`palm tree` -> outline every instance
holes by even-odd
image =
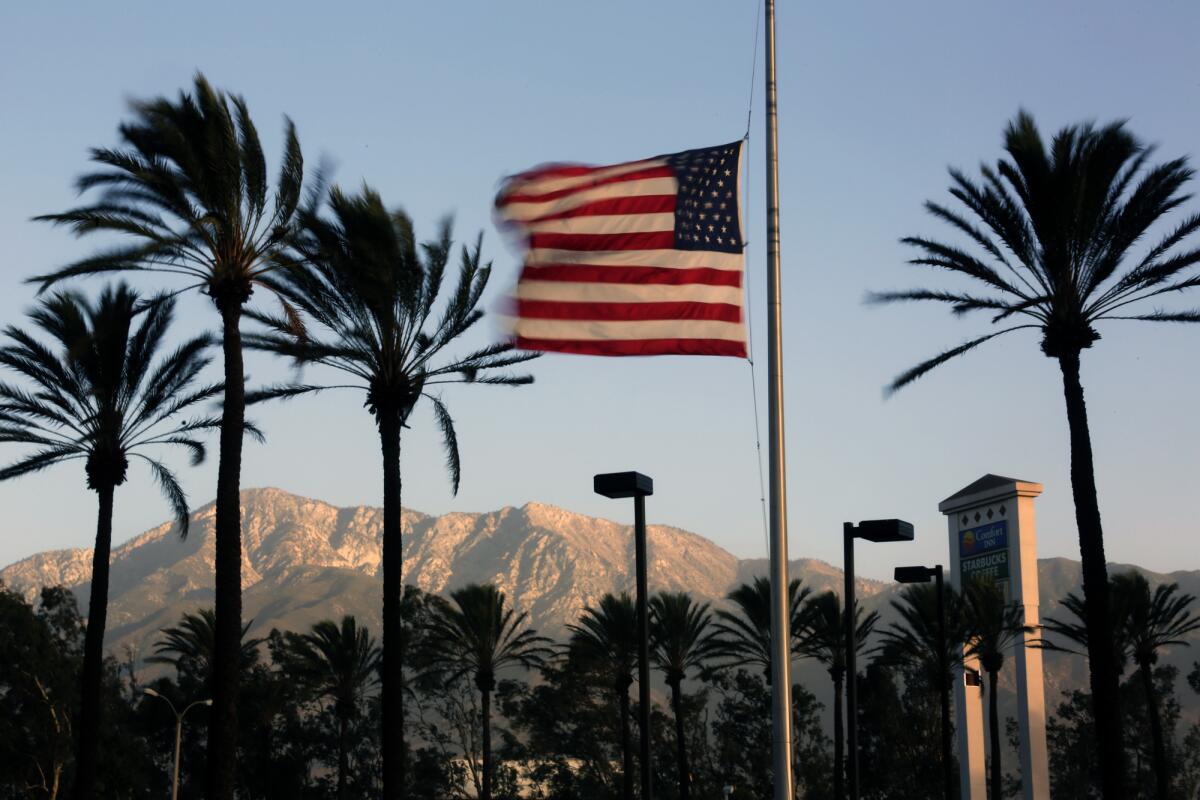
[[[771,685],[771,583],[765,576],[757,576],[751,584],[742,583],[727,595],[737,611],[715,610],[714,644],[725,667],[756,666],[761,669],[767,684]],[[800,579],[792,579],[789,584],[790,632],[792,654],[797,657],[800,653],[803,604],[810,593],[810,589],[802,588]]]
[[[1118,615],[1119,626],[1114,639],[1119,664],[1123,667],[1130,658],[1136,664],[1139,677],[1146,695],[1155,766],[1157,797],[1168,797],[1170,769],[1163,733],[1158,693],[1154,685],[1153,669],[1158,660],[1159,651],[1171,646],[1188,645],[1185,636],[1200,629],[1200,618],[1189,610],[1196,597],[1179,593],[1178,583],[1160,584],[1152,593],[1145,575],[1131,571],[1110,578],[1110,597]],[[1076,621],[1047,620],[1044,627],[1058,636],[1085,647],[1087,642],[1087,630],[1082,621],[1087,617],[1083,601],[1071,593],[1062,604],[1076,617]],[[1048,641],[1043,645],[1050,649],[1069,650],[1067,646]]]
[[[143,306],[137,294],[123,285],[106,288],[94,303],[76,293],[58,292],[45,299],[29,314],[32,321],[53,343],[49,346],[15,325],[5,328],[0,363],[25,379],[32,388],[0,383],[0,440],[39,448],[0,471],[0,481],[18,477],[67,461],[83,459],[88,488],[97,493],[98,511],[83,665],[80,678],[82,699],[76,745],[76,774],[73,797],[91,797],[95,793],[104,635],[115,488],[126,483],[131,457],[146,462],[174,512],[182,537],[188,533],[188,500],[169,467],[144,451],[167,444],[189,449],[193,465],[202,462],[206,450],[196,434],[213,425],[211,420],[178,421],[179,415],[221,391],[220,385],[198,383],[198,375],[209,362],[205,352],[212,342],[208,336],[193,338],[162,358],[157,358],[173,316],[173,300],[155,299]]]
[[[444,439],[447,466],[455,494],[460,481],[460,459],[453,421],[441,398],[429,390],[452,383],[516,385],[532,383],[532,377],[493,372],[532,359],[536,354],[515,352],[509,343],[492,344],[464,355],[437,360],[484,315],[478,305],[491,274],[490,264],[481,264],[481,245],[462,250],[457,284],[439,316],[433,316],[453,249],[449,222],[443,224],[438,240],[418,247],[410,218],[401,211],[388,212],[379,195],[367,187],[359,195],[347,195],[335,187],[328,196],[332,219],[319,214],[314,207],[301,210],[302,229],[294,240],[293,267],[266,280],[285,303],[279,316],[250,312],[268,331],[246,336],[247,346],[291,357],[298,367],[313,364],[333,367],[350,377],[352,384],[336,386],[361,390],[379,431],[383,463],[383,786],[385,799],[398,797],[404,783],[403,696],[398,684],[403,662],[401,643],[402,540],[401,507],[401,435],[421,397],[428,399]],[[251,402],[277,397],[292,397],[336,387],[311,385],[287,385],[251,394]]]
[[[1090,436],[1080,370],[1080,355],[1100,338],[1097,323],[1117,319],[1181,322],[1200,322],[1200,311],[1172,312],[1157,310],[1139,313],[1133,305],[1200,285],[1188,270],[1200,262],[1200,248],[1179,249],[1200,227],[1200,214],[1186,217],[1138,258],[1131,250],[1153,226],[1188,199],[1182,190],[1193,174],[1184,157],[1148,168],[1151,151],[1118,122],[1098,128],[1090,124],[1063,128],[1048,149],[1031,116],[1022,110],[1007,127],[1004,144],[1009,158],[981,168],[981,184],[953,169],[951,194],[970,211],[969,215],[930,201],[925,208],[972,243],[974,251],[916,236],[902,240],[921,251],[912,263],[943,269],[972,278],[986,289],[984,295],[943,290],[916,289],[872,295],[874,302],[927,301],[946,303],[959,315],[979,310],[993,314],[992,321],[1006,326],[947,350],[899,375],[889,387],[894,392],[942,364],[998,336],[1021,330],[1040,330],[1042,353],[1058,361],[1062,375],[1071,447],[1071,477],[1088,613],[1090,675],[1105,798],[1113,800],[1124,796],[1118,674],[1113,655],[1105,555]]]
[[[423,658],[428,674],[436,675],[445,687],[470,674],[480,694],[483,772],[481,800],[491,800],[493,772],[491,737],[491,694],[496,685],[496,674],[507,667],[519,667],[529,670],[542,666],[553,653],[548,640],[526,626],[528,612],[517,613],[511,608],[506,608],[505,595],[493,585],[471,584],[450,593],[452,604],[440,599],[434,603],[429,626],[424,635]]]
[[[297,680],[316,698],[331,698],[337,725],[337,798],[344,800],[349,796],[349,727],[358,715],[364,693],[372,687],[378,676],[379,649],[367,629],[358,627],[355,616],[345,615],[339,625],[332,620],[324,620],[314,624],[308,634],[283,633],[283,669],[288,676]]]
[[[630,729],[630,700],[629,693],[638,656],[637,618],[634,603],[629,594],[624,592],[617,596],[608,593],[602,597],[597,608],[586,607],[577,624],[567,625],[571,635],[568,645],[570,655],[586,666],[606,676],[616,697],[620,718],[620,744],[622,752],[622,799],[633,800],[633,753]]]
[[[205,685],[205,692],[211,692],[215,671],[213,667],[216,656],[216,614],[213,608],[205,608],[193,613],[183,613],[177,626],[161,629],[162,638],[154,645],[154,655],[145,660],[149,663],[168,664],[174,667],[181,682],[190,681]],[[239,638],[239,672],[246,673],[257,663],[259,655],[259,645],[265,640],[247,636],[251,622],[247,622],[242,627]]]
[[[953,671],[962,662],[964,639],[961,628],[958,594],[950,586],[945,586],[946,650],[941,654],[939,631],[937,588],[933,583],[906,585],[899,600],[892,600],[890,605],[900,618],[880,633],[881,642],[874,650],[885,663],[907,667],[924,675],[931,691],[939,691],[953,683]],[[942,669],[943,659],[947,670]]]
[[[846,654],[846,627],[847,617],[842,607],[840,597],[834,592],[828,591],[806,600],[801,617],[799,654],[803,656],[813,658],[826,667],[834,685],[834,798],[843,798],[844,758],[843,686],[847,671]],[[855,604],[855,652],[862,652],[879,619],[877,611],[864,615],[861,607]]]
[[[1034,630],[1024,622],[1024,611],[1020,606],[1007,602],[1002,588],[992,581],[972,580],[963,588],[962,607],[967,656],[976,658],[988,677],[990,768],[989,780],[991,797],[1000,799],[1002,790],[1001,746],[998,705],[998,675],[1003,666],[1005,655],[1026,634]]]
[[[38,219],[67,226],[79,236],[91,233],[118,234],[132,243],[97,253],[47,275],[32,278],[44,288],[69,277],[116,271],[156,272],[179,276],[187,282],[179,291],[196,288],[210,297],[221,316],[225,391],[220,429],[219,460],[215,512],[215,600],[217,631],[213,708],[209,732],[206,796],[212,800],[232,800],[236,767],[238,654],[241,625],[240,473],[245,407],[240,321],[245,304],[268,273],[279,267],[278,250],[290,235],[302,192],[303,160],[291,120],[285,122],[285,153],[273,196],[268,198],[268,172],[259,137],[244,100],[213,89],[202,75],[196,74],[193,95],[181,92],[175,102],[164,97],[132,103],[133,120],[120,125],[120,147],[92,149],[91,158],[98,168],[77,180],[79,191],[101,190],[95,203]]]
[[[671,592],[661,591],[649,600],[650,622],[650,660],[664,675],[666,683],[671,690],[671,704],[675,723],[676,751],[679,791],[679,800],[689,800],[690,777],[685,736],[682,682],[690,671],[701,671],[719,650],[714,640],[713,617],[708,603],[697,603],[685,592]]]

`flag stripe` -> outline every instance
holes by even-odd
[[[534,222],[527,227],[532,233],[539,234],[555,233],[562,234],[612,234],[632,232],[673,231],[675,223],[674,213],[643,213],[637,214],[599,215]]]
[[[562,320],[616,322],[699,320],[739,323],[742,319],[740,306],[721,303],[702,302],[565,302],[530,300],[518,300],[516,304],[517,314],[524,320]]]
[[[595,340],[611,339],[668,338],[725,339],[741,341],[745,338],[744,326],[740,323],[715,320],[660,320],[618,321],[533,319],[519,318],[514,327],[516,335],[531,338]]]
[[[617,183],[585,189],[557,199],[543,202],[515,202],[504,205],[498,209],[502,217],[517,221],[528,221],[577,207],[586,203],[610,198],[673,194],[677,191],[677,181],[673,178],[653,178]]]
[[[744,342],[720,339],[650,339],[589,341],[517,337],[515,343],[517,347],[529,350],[608,356],[691,355],[708,355],[744,358],[747,354]]]
[[[675,242],[674,230],[610,234],[588,234],[534,233],[529,238],[529,247],[534,250],[554,249],[591,252],[598,251],[611,251],[665,249],[671,248]]]
[[[534,218],[528,222],[535,223],[554,220],[606,215],[636,215],[666,212],[673,213],[676,208],[676,196],[671,194],[610,198],[588,203],[563,211]]]
[[[632,170],[604,176],[595,175],[573,180],[570,185],[561,188],[545,187],[537,183],[530,185],[517,185],[512,192],[504,194],[497,202],[497,206],[503,207],[517,203],[533,203],[550,201],[562,198],[589,188],[653,178],[667,178],[674,179],[674,172],[669,166],[645,166]]]
[[[665,249],[651,250],[634,250],[605,252],[599,251],[593,252],[556,249],[532,249],[527,253],[526,264],[535,265],[566,264],[585,264],[595,266],[624,266],[678,268],[704,268],[742,271],[742,254],[724,253],[697,250],[683,251]]]
[[[539,281],[523,279],[518,286],[515,295],[518,300],[554,301],[564,303],[586,302],[593,303],[659,303],[670,302],[723,303],[739,307],[743,296],[740,287],[728,286],[652,284],[631,283],[593,283],[570,281]]]
[[[567,264],[553,264],[541,266],[528,265],[522,270],[521,285],[528,281],[548,281],[682,286],[692,284],[735,287],[740,289],[742,285],[742,271],[701,268],[672,268],[633,266],[606,266]]]

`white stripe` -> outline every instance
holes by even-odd
[[[516,335],[533,339],[598,340],[676,339],[717,339],[744,342],[746,337],[744,324],[702,320],[656,320],[625,322],[536,319],[520,318],[516,321],[515,328]]]
[[[710,286],[695,284],[675,285],[645,284],[581,283],[562,281],[542,281],[525,280],[518,283],[515,296],[524,300],[563,302],[637,303],[646,302],[684,302],[719,303],[741,306],[743,297],[741,288],[724,286]]]
[[[533,233],[610,234],[636,232],[649,232],[674,231],[675,215],[672,213],[614,214],[613,215],[583,216],[533,223],[528,226],[528,230]]]
[[[633,162],[597,169],[584,175],[547,177],[528,179],[515,179],[503,194],[541,194],[589,185],[597,181],[644,169],[667,166],[666,162],[655,159]]]
[[[665,249],[609,251],[582,251],[551,249],[531,249],[526,256],[526,264],[533,266],[549,264],[583,264],[597,266],[641,266],[671,268],[707,268],[742,272],[744,260],[742,253],[734,253]]]
[[[501,206],[496,210],[502,218],[520,222],[528,221],[569,210],[588,203],[603,199],[640,196],[673,195],[677,193],[677,182],[675,178],[651,178],[614,183],[583,190],[554,200],[541,202],[517,202]]]

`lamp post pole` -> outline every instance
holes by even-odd
[[[212,699],[206,699],[194,701],[184,708],[182,712],[177,711],[170,699],[151,688],[147,687],[143,690],[146,695],[159,698],[167,703],[176,718],[173,767],[172,800],[177,800],[178,796],[182,724],[184,716],[193,707],[199,705],[212,706]]]
[[[652,800],[652,780],[650,716],[651,705],[650,694],[648,595],[647,552],[645,512],[645,496],[653,494],[653,482],[651,478],[638,472],[624,472],[594,475],[594,491],[607,498],[634,498],[634,514],[637,633],[638,639],[639,711],[641,779],[641,800]]]

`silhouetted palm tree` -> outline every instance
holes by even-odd
[[[161,629],[162,638],[154,645],[154,655],[145,660],[149,663],[169,664],[174,667],[181,681],[192,681],[204,686],[206,692],[211,691],[215,673],[213,666],[216,656],[216,615],[214,609],[206,608],[194,613],[183,613],[177,626]],[[242,627],[239,639],[239,672],[246,673],[257,663],[259,656],[259,645],[265,640],[247,636],[251,622],[247,622]]]
[[[843,690],[847,669],[846,616],[841,605],[840,597],[834,592],[828,591],[807,600],[801,612],[799,635],[799,654],[816,660],[826,668],[834,684],[834,798],[842,798],[845,772],[844,753]],[[861,606],[855,605],[855,653],[865,651],[867,642],[879,619],[877,611],[864,615]]]
[[[950,586],[945,586],[946,650],[944,654],[940,653],[937,587],[933,583],[905,586],[900,597],[889,604],[900,618],[878,633],[881,641],[875,651],[884,662],[917,670],[925,677],[932,691],[940,691],[942,687],[952,685],[954,669],[962,663],[964,641],[958,595]],[[945,659],[946,671],[942,670],[942,655]]]
[[[95,791],[103,656],[115,487],[125,484],[131,457],[146,462],[174,512],[182,537],[188,533],[188,500],[169,468],[145,451],[158,445],[175,445],[189,449],[193,466],[203,460],[206,448],[195,436],[214,422],[204,418],[179,423],[180,414],[221,392],[221,385],[199,384],[198,375],[209,362],[205,352],[212,342],[207,335],[191,339],[169,354],[157,358],[173,316],[173,300],[153,299],[142,309],[138,295],[123,284],[105,289],[94,303],[76,293],[53,293],[30,312],[31,321],[52,340],[49,346],[25,331],[11,325],[4,330],[5,342],[0,347],[0,364],[22,376],[29,387],[0,383],[0,441],[33,446],[37,449],[0,471],[0,480],[12,479],[66,461],[83,460],[88,488],[98,493],[98,511],[83,665],[80,679],[82,700],[76,742],[76,770],[73,797],[92,797]]]
[[[598,607],[586,607],[577,624],[568,625],[571,634],[568,646],[571,657],[576,659],[586,668],[592,669],[607,678],[616,698],[620,717],[620,743],[622,754],[622,799],[629,800],[633,797],[633,753],[630,729],[630,700],[629,693],[638,656],[637,618],[634,603],[628,593],[621,593],[618,597],[608,593],[602,597]]]
[[[99,168],[77,179],[79,191],[101,190],[94,204],[38,218],[70,227],[78,236],[95,232],[132,238],[132,243],[100,252],[57,271],[31,279],[45,287],[69,277],[116,271],[154,272],[175,275],[188,282],[179,292],[197,288],[212,299],[221,317],[225,384],[215,511],[215,600],[217,631],[214,691],[209,737],[205,795],[211,800],[233,800],[236,766],[238,653],[241,616],[240,472],[244,426],[244,374],[240,324],[243,308],[264,276],[279,265],[278,250],[289,236],[302,191],[303,161],[292,121],[285,123],[285,152],[273,197],[269,197],[268,172],[259,137],[244,100],[213,89],[202,75],[196,74],[193,94],[182,93],[173,101],[164,97],[132,103],[133,119],[120,126],[120,147],[92,149],[90,158]]]
[[[1024,624],[1024,611],[1020,606],[1007,602],[1002,588],[992,581],[974,580],[965,585],[962,595],[962,610],[967,656],[977,658],[981,667],[988,677],[990,768],[989,780],[991,797],[1002,797],[1001,745],[998,706],[998,675],[1003,666],[1005,654],[1033,628]]]
[[[1121,667],[1131,658],[1136,665],[1139,677],[1146,695],[1155,765],[1157,797],[1164,798],[1168,796],[1171,772],[1163,734],[1159,698],[1154,684],[1153,669],[1158,660],[1159,651],[1172,646],[1188,646],[1185,636],[1200,629],[1200,618],[1189,610],[1196,598],[1188,594],[1179,594],[1178,583],[1158,585],[1152,594],[1147,579],[1140,573],[1131,571],[1111,577],[1110,582],[1110,596],[1119,623],[1114,640]],[[1062,604],[1075,616],[1076,621],[1048,619],[1043,627],[1060,637],[1086,648],[1087,628],[1083,621],[1086,617],[1084,601],[1070,593]],[[1069,650],[1067,646],[1052,641],[1043,644],[1050,649]]]
[[[358,715],[362,698],[378,678],[379,647],[366,629],[358,627],[355,616],[345,615],[339,625],[330,619],[317,622],[307,634],[284,633],[284,663],[280,665],[289,678],[299,680],[314,697],[331,699],[337,724],[337,797],[342,800],[349,796],[349,727]]]
[[[548,640],[526,626],[528,612],[517,613],[511,608],[506,608],[505,595],[493,585],[470,584],[449,594],[453,603],[435,599],[429,626],[424,635],[422,659],[428,670],[446,685],[470,675],[480,693],[483,773],[481,800],[491,800],[493,773],[491,738],[491,694],[496,684],[496,673],[508,667],[539,668],[553,653]]]
[[[708,603],[697,603],[685,592],[675,593],[662,591],[650,598],[650,659],[664,674],[665,680],[671,691],[671,702],[675,726],[679,800],[688,800],[690,793],[690,769],[688,763],[683,714],[682,682],[690,671],[701,672],[718,651],[714,639],[713,617]]]
[[[715,610],[714,646],[724,666],[756,666],[761,670],[767,684],[771,685],[771,583],[765,576],[757,576],[751,584],[742,583],[727,595],[737,611]],[[795,656],[799,656],[800,636],[803,604],[810,593],[810,589],[802,588],[800,579],[792,579],[789,584],[789,592],[791,653]]]
[[[400,211],[388,212],[379,195],[366,187],[359,195],[346,195],[334,187],[329,198],[332,219],[306,208],[301,214],[303,226],[294,243],[296,266],[268,280],[286,304],[280,315],[252,314],[269,332],[246,336],[248,346],[288,356],[299,366],[319,363],[350,375],[378,426],[383,462],[383,797],[397,798],[403,783],[403,698],[396,681],[402,667],[400,603],[402,581],[400,437],[421,397],[428,399],[444,438],[447,465],[455,494],[460,480],[459,451],[452,418],[433,387],[456,383],[517,385],[531,383],[533,377],[492,372],[534,358],[536,354],[516,352],[508,342],[487,346],[463,356],[442,357],[484,314],[477,306],[490,277],[490,265],[481,264],[481,246],[462,250],[457,284],[441,312],[434,315],[453,248],[449,223],[444,223],[437,240],[418,247],[409,218]],[[251,400],[285,397],[332,388],[327,386],[291,385],[253,394]]]
[[[1043,354],[1058,361],[1062,375],[1071,446],[1071,478],[1083,571],[1084,596],[1088,598],[1089,668],[1105,798],[1123,798],[1123,755],[1117,669],[1114,663],[1104,545],[1087,414],[1080,374],[1080,355],[1101,337],[1095,326],[1105,320],[1124,319],[1176,322],[1200,322],[1200,310],[1176,312],[1157,310],[1139,313],[1132,305],[1200,285],[1189,269],[1200,263],[1200,248],[1179,249],[1200,227],[1200,215],[1188,216],[1137,257],[1132,250],[1156,223],[1189,199],[1182,190],[1193,174],[1184,157],[1151,167],[1146,165],[1152,152],[1117,122],[1097,129],[1092,124],[1063,128],[1047,148],[1031,116],[1021,111],[1005,132],[1006,159],[981,168],[981,184],[953,169],[951,194],[966,207],[969,215],[929,201],[925,208],[974,245],[969,249],[916,236],[902,240],[921,252],[913,262],[972,278],[987,292],[978,295],[960,291],[920,289],[875,294],[876,302],[931,301],[949,304],[956,315],[981,310],[1007,326],[945,351],[896,377],[890,388],[895,391],[942,364],[998,336],[1018,330],[1039,330]]]

